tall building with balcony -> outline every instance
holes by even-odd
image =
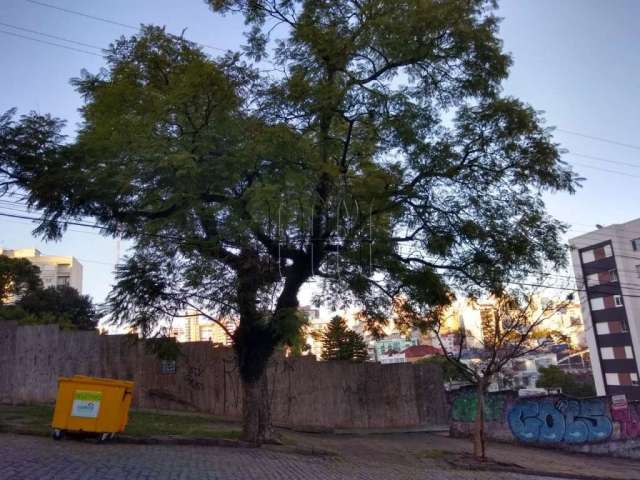
[[[640,218],[629,222],[603,227],[570,240],[572,259],[578,289],[597,393],[601,395],[610,394],[625,394],[628,399],[640,400],[639,363],[640,345]]]
[[[82,291],[83,268],[81,263],[75,258],[71,256],[42,255],[40,251],[34,248],[8,249],[4,249],[0,248],[0,255],[4,255],[11,258],[24,258],[40,268],[40,277],[43,283],[44,288],[60,286],[71,286],[81,293]]]

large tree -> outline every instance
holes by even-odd
[[[491,0],[368,1],[220,0],[210,2],[215,12],[244,14],[250,31],[244,57],[232,54],[213,60],[192,43],[148,26],[138,35],[116,41],[106,55],[106,67],[96,75],[87,74],[73,81],[85,101],[78,135],[69,142],[61,138],[62,121],[44,115],[4,116],[0,122],[0,180],[5,188],[25,191],[30,205],[44,212],[38,234],[60,237],[68,219],[93,218],[105,233],[135,240],[134,254],[118,269],[118,282],[110,301],[113,319],[149,326],[187,306],[197,307],[214,318],[232,313],[240,319],[233,341],[243,385],[244,437],[259,443],[271,437],[266,368],[273,351],[299,328],[298,291],[313,278],[325,281],[319,300],[360,305],[362,318],[373,332],[397,305],[402,305],[395,321],[423,323],[426,311],[451,301],[453,291],[503,290],[507,281],[518,281],[545,262],[562,263],[566,256],[559,239],[564,227],[545,213],[542,191],[573,191],[577,182],[534,109],[516,99],[500,95],[500,85],[507,75],[510,59],[502,50]],[[245,62],[266,58],[269,52],[272,66],[260,72]]]

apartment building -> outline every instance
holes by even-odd
[[[628,399],[640,400],[639,364],[640,344],[640,218],[629,222],[603,227],[570,240],[572,259],[579,295],[596,388],[599,395],[612,394],[625,394]]]
[[[223,327],[218,323],[212,321],[205,318],[196,311],[192,309],[188,309],[183,317],[176,319],[169,329],[169,336],[175,338],[179,343],[190,342],[208,341],[218,345],[231,346],[232,340],[226,332],[234,333],[236,326],[236,322],[231,318],[225,318],[221,320]]]
[[[82,293],[82,287],[83,269],[82,265],[78,260],[71,256],[43,255],[39,250],[34,248],[6,249],[0,248],[0,255],[4,255],[11,258],[24,258],[40,268],[40,275],[44,288],[59,286],[70,286]]]

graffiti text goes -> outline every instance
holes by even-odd
[[[561,400],[554,403],[549,400],[530,400],[517,402],[509,412],[507,417],[510,429],[516,438],[525,442],[556,443],[562,442],[576,444],[598,442],[606,440],[610,437],[613,430],[611,421],[605,412],[606,408],[605,402],[600,399],[590,399],[588,400]]]

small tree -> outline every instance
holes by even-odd
[[[536,383],[537,387],[549,389],[556,388],[560,388],[564,394],[576,397],[590,397],[596,395],[594,385],[588,381],[584,381],[573,375],[564,371],[556,365],[551,365],[539,369],[540,376]]]
[[[31,263],[28,259],[20,258],[11,258],[5,255],[0,255],[0,306],[10,301],[14,301],[24,293],[35,290],[42,287],[42,283],[39,275],[40,271],[39,267]]]
[[[367,360],[368,356],[368,350],[367,345],[362,335],[350,329],[347,333],[346,343],[347,347],[347,358],[357,362],[363,362]]]
[[[342,360],[365,361],[368,355],[366,343],[360,334],[354,331],[348,329],[345,320],[340,316],[334,316],[328,325],[323,335],[322,358],[325,360]]]
[[[513,360],[542,350],[551,344],[565,339],[560,333],[546,328],[545,322],[558,311],[566,306],[567,302],[555,303],[548,303],[543,306],[537,304],[534,295],[521,292],[505,293],[496,297],[490,320],[483,321],[481,336],[474,340],[483,346],[476,358],[462,360],[465,345],[470,332],[461,325],[457,338],[458,342],[454,348],[446,349],[440,334],[442,311],[436,313],[433,320],[432,328],[447,360],[459,371],[461,376],[476,387],[477,397],[477,408],[475,422],[473,454],[479,461],[486,461],[484,402],[485,395],[490,384]]]

